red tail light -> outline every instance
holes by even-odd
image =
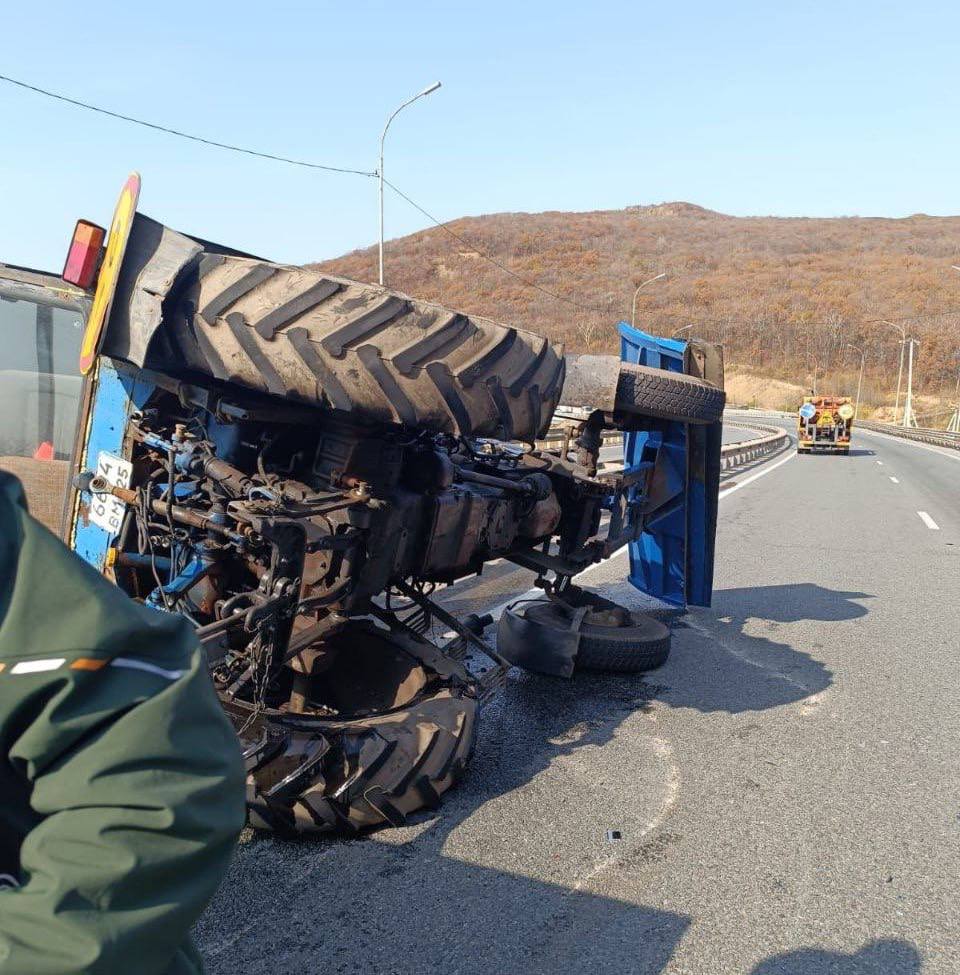
[[[79,220],[76,225],[62,275],[65,281],[86,290],[90,289],[95,280],[97,268],[105,237],[104,228],[84,220]]]

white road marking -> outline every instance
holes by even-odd
[[[883,462],[879,460],[876,461],[876,462],[879,466],[883,466]]]
[[[787,456],[739,482],[719,492],[719,498],[721,499],[771,472],[796,457],[796,452],[791,452]]]
[[[898,484],[900,483],[898,479],[899,478],[893,477],[895,476],[890,476],[889,478],[894,484]]]
[[[939,530],[939,526],[927,512],[923,511],[918,511],[917,513],[928,529],[935,530]]]

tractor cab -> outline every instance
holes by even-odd
[[[62,532],[83,384],[78,364],[82,336],[90,302],[87,293],[67,284],[57,275],[0,263],[0,467],[16,475],[22,481],[32,513],[54,532]]]

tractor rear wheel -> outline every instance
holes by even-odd
[[[276,396],[350,413],[357,421],[394,423],[446,433],[530,441],[547,432],[562,389],[565,367],[561,349],[538,335],[481,318],[458,314],[380,287],[338,278],[314,270],[206,253],[198,268],[165,307],[166,349],[157,348],[166,368],[184,368]]]
[[[249,825],[286,836],[328,831],[351,834],[380,826],[401,826],[412,812],[438,806],[441,796],[461,779],[472,756],[476,733],[477,697],[468,673],[428,642],[409,634],[391,633],[359,623],[341,636],[347,650],[342,661],[316,679],[326,692],[330,714],[269,710],[254,716],[252,706],[226,700],[223,704],[238,728],[247,768],[247,798]]]

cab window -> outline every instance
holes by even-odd
[[[70,458],[79,409],[82,381],[78,369],[79,351],[83,328],[83,310],[48,299],[42,288],[28,288],[0,280],[0,467],[16,475],[24,485],[31,512],[53,530],[58,532],[67,490]]]

